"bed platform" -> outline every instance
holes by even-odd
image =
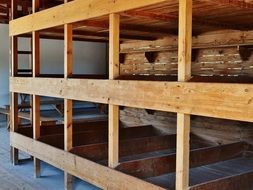
[[[167,189],[175,189],[176,149],[176,134],[165,134],[151,126],[144,126],[126,127],[121,126],[120,129],[119,157],[120,163],[115,169],[119,171],[157,185]],[[237,142],[220,145],[216,145],[212,142],[201,138],[191,133],[190,169],[190,189],[206,189],[211,188],[224,189],[237,189],[238,187],[246,189],[251,189],[252,185],[251,178],[253,171],[253,146],[243,142]],[[108,121],[98,121],[96,122],[90,122],[74,124],[73,127],[74,132],[73,139],[73,148],[69,151],[73,154],[93,161],[106,166],[108,159]],[[41,129],[41,137],[37,140],[60,149],[64,149],[63,125],[53,125],[51,126],[43,126]],[[32,138],[32,127],[21,127],[18,133]]]

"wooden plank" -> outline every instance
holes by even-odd
[[[40,136],[40,97],[35,95],[33,97],[33,117],[34,115],[33,120],[33,137],[34,139],[38,139]]]
[[[18,72],[18,53],[17,55],[18,49],[18,38],[14,36],[15,37],[11,37],[11,52],[12,68],[11,66],[12,70],[11,69],[12,76],[16,76]]]
[[[220,31],[216,33],[213,32],[209,33],[202,34],[195,36],[192,37],[192,47],[193,49],[216,48],[228,47],[241,46],[253,45],[253,30],[248,30],[250,31]],[[157,51],[170,51],[177,50],[178,48],[178,37],[176,36],[172,36],[165,38],[152,41],[142,41],[127,43],[122,43],[120,46],[120,52],[123,53],[127,53]]]
[[[18,94],[16,93],[11,93],[11,105],[10,116],[11,120],[10,123],[11,121],[10,129],[11,131],[16,132],[18,129]],[[13,147],[11,147],[11,160],[13,164],[13,165],[17,165],[18,163],[18,149],[17,149]]]
[[[73,147],[80,146],[88,144],[103,143],[108,142],[108,128],[106,124],[103,128],[99,128],[95,126],[92,128],[88,130],[81,130],[82,126],[76,127],[73,133]],[[146,126],[144,127],[137,127],[122,129],[120,131],[120,139],[123,140],[131,139],[140,138],[151,136],[157,136],[157,134],[155,134],[147,129],[151,126]],[[42,130],[42,132],[43,136],[39,139],[40,141],[56,147],[62,149],[64,149],[64,137],[63,133],[58,133],[62,131],[60,131],[55,129],[51,130]],[[27,136],[30,137],[30,132],[26,130],[19,130],[19,133]],[[106,152],[109,148],[107,146],[107,148]],[[108,152],[105,154],[108,155]],[[45,127],[41,128],[44,129]]]
[[[147,158],[128,161],[122,162],[120,164],[116,169],[127,174],[143,179],[162,175],[165,174],[175,172],[176,168],[176,153],[172,153],[164,155],[159,155]],[[221,145],[196,149],[190,151],[190,167],[192,168],[210,164],[217,162],[226,160],[234,158],[242,155],[244,148],[245,144],[243,142],[234,143],[225,145]]]
[[[73,72],[73,28],[71,24],[65,24],[64,27],[64,74],[65,78],[70,77],[72,76]]]
[[[32,73],[34,78],[40,75],[40,41],[39,32],[35,31],[32,31]],[[36,141],[40,136],[41,134],[40,123],[40,96],[33,94],[31,98],[33,99],[32,103],[32,107],[33,127],[33,137]],[[34,177],[36,178],[40,177],[41,169],[41,165],[40,160],[35,157],[34,158]],[[38,0],[33,0],[32,3],[32,12],[34,13],[38,11],[40,7],[40,1]]]
[[[108,161],[108,165],[113,168],[117,166],[119,161],[119,106],[109,104],[109,131],[108,136],[109,134],[108,143],[109,141],[108,147],[109,145],[108,152],[108,157],[109,155]]]
[[[192,42],[192,0],[185,0],[183,1],[179,1],[179,24],[178,47],[178,81],[185,82],[183,81],[188,81],[191,77]],[[176,190],[187,190],[189,185],[189,163],[190,141],[190,115],[179,112],[177,114],[177,142],[176,153],[177,151],[176,158]]]
[[[120,145],[119,154],[121,158],[124,157],[134,156],[138,154],[150,153],[151,152],[169,149],[173,148],[174,150],[176,143],[176,135],[172,134],[174,135],[155,136],[147,137],[143,137],[130,139],[120,140]],[[82,157],[87,158],[93,161],[102,161],[107,160],[108,156],[108,143],[105,142],[103,143],[92,144],[74,147],[71,151],[73,153],[77,155]]]
[[[105,121],[99,121],[95,122],[84,122],[80,124],[73,124],[73,132],[76,133],[88,131],[95,131],[106,130],[107,128],[107,122]],[[58,140],[64,142],[64,125],[60,124],[56,125],[55,124],[53,125],[45,126],[41,127],[41,136],[45,136],[52,135],[61,134],[62,136],[60,140]],[[33,131],[32,127],[21,127],[20,129],[19,127],[18,133],[27,136],[31,138],[33,137]],[[64,149],[64,145],[60,146]]]
[[[40,136],[41,131],[40,126],[40,96],[34,95],[33,96],[33,127],[33,137],[36,141]],[[36,178],[40,177],[40,171],[41,167],[40,164],[40,160],[34,157],[34,175]]]
[[[72,100],[66,99],[64,99],[64,149],[65,151],[69,151],[73,146],[73,117],[72,119],[73,113],[73,104]],[[70,175],[65,171],[64,174],[64,186],[66,190],[71,190],[72,188],[72,176]]]
[[[189,146],[190,140],[190,115],[179,113],[177,113],[177,144],[176,153],[177,151],[176,160],[176,190],[184,190],[188,189],[189,183],[189,156],[190,144]]]
[[[196,115],[246,121],[253,122],[253,84],[237,84],[221,83],[169,82],[141,81],[102,80],[86,79],[71,79],[41,78],[29,78],[10,77],[10,92],[36,94],[41,96],[45,96],[61,98],[66,98],[74,100],[87,101],[108,104],[120,105],[124,106],[172,112],[177,112]],[[158,91],[161,96],[157,96]]]
[[[64,75],[65,79],[72,76],[73,72],[73,29],[72,24],[65,24],[64,27]],[[71,150],[73,146],[73,117],[72,119],[73,113],[73,104],[72,100],[68,99],[64,99],[64,150],[67,151]],[[73,179],[71,175],[65,171],[64,174],[64,186],[65,190],[71,190],[72,188],[72,179]],[[69,1],[67,0],[63,1],[66,3]]]
[[[191,68],[192,40],[192,0],[186,0],[182,1],[179,1],[179,26],[178,47],[178,81],[188,81],[191,77]]]
[[[118,77],[120,73],[119,72],[119,57],[120,39],[120,18],[119,14],[110,14],[109,34],[109,79],[114,79]]]
[[[138,0],[140,1],[131,0],[127,1],[123,0],[114,1],[102,0],[98,1],[90,0],[82,1],[84,0],[75,0],[43,11],[14,20],[10,22],[10,36],[13,36],[30,32],[44,29],[62,25],[97,17],[125,11],[155,4],[160,3],[166,2],[168,0]],[[79,8],[82,7],[82,9]]]
[[[33,60],[33,69],[32,67],[33,73],[33,77],[36,77],[40,75],[40,37],[39,32],[32,32],[32,50],[33,54],[32,52]]]
[[[14,132],[18,130],[18,94],[16,93],[11,93],[10,96],[10,130]],[[11,53],[11,71],[10,75],[13,77],[17,75],[18,65],[18,57],[17,53],[18,49],[18,38],[13,36],[12,38],[11,36],[11,49],[10,47]],[[18,164],[18,149],[11,147],[11,160],[14,166]],[[17,1],[15,0],[11,0],[11,19],[15,19],[17,16]]]
[[[109,19],[110,24],[109,25],[109,79],[113,80],[119,76],[119,57],[120,35],[120,16],[117,14],[110,14]],[[119,161],[119,106],[117,105],[109,104],[109,139],[108,137],[109,142],[108,147],[109,145],[108,152],[109,157],[108,160],[108,165],[113,168],[117,166]]]
[[[70,153],[53,147],[13,132],[10,133],[10,139],[11,145],[36,157],[60,169],[67,171],[71,174],[77,177],[95,185],[103,189],[117,190],[119,189],[132,190],[132,187],[135,187],[135,190],[141,190],[145,189],[154,190],[162,190],[163,188],[156,186],[141,180],[114,170],[107,167],[102,166],[93,162],[74,155]],[[42,154],[41,150],[44,150]],[[128,185],[131,184],[131,186]]]

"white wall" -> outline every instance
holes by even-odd
[[[74,71],[73,69],[74,74],[105,74],[106,70],[106,45],[102,43],[80,42],[74,42],[73,55],[74,60],[73,63]],[[64,65],[63,64],[63,50],[64,46],[62,40],[49,40],[41,39],[41,74],[63,74]],[[4,105],[9,104],[8,99],[8,95],[9,91],[8,87],[9,63],[9,44],[8,29],[8,25],[0,24],[0,106]],[[29,64],[29,55],[19,55],[19,68],[27,68]],[[19,50],[29,50],[29,43],[30,43],[28,39],[19,39]]]
[[[0,106],[4,105],[9,104],[9,96],[8,98],[9,84],[8,80],[9,74],[9,44],[8,31],[8,27],[4,25],[0,24]]]

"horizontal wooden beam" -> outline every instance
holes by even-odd
[[[73,33],[73,37],[78,36],[76,37],[81,37],[83,36],[84,38],[88,36],[97,37],[101,37],[107,39],[109,39],[109,33],[108,31],[98,32],[94,32],[82,30],[74,30]],[[156,38],[148,36],[144,36],[139,34],[121,34],[120,37],[121,39],[136,40],[155,40]],[[42,35],[43,33],[43,32],[52,34],[56,35],[63,34],[63,30],[61,29],[57,29],[53,28],[51,29],[47,29],[42,31]]]
[[[215,33],[203,34],[196,36],[195,35],[192,39],[192,49],[210,48],[231,47],[238,46],[253,45],[253,30],[249,30],[251,31],[226,31]],[[178,46],[178,41],[177,36],[170,36],[172,37],[153,41],[145,41],[139,42],[125,43],[121,44],[120,48],[120,52],[123,53],[139,52],[158,51],[164,51],[177,50]]]
[[[105,127],[95,127],[95,125],[92,129],[88,130],[80,130],[81,126],[77,127],[74,127],[73,142],[73,146],[78,146],[97,143],[101,143],[108,142],[108,127],[106,124]],[[149,129],[153,129],[153,127],[151,126],[144,126],[142,127],[138,127],[124,128],[120,129],[120,139],[124,140],[125,139],[143,138],[144,137],[157,135]],[[54,134],[52,133],[51,134],[47,133],[47,135],[43,136],[39,139],[40,141],[53,146],[63,149],[64,135],[63,133]],[[46,130],[42,130],[44,133],[49,131],[49,130],[45,131]],[[56,132],[56,130],[50,130],[52,132]]]
[[[71,79],[41,78],[28,78],[10,77],[10,91],[19,93],[36,94],[42,96],[65,98],[76,100],[118,105],[140,108],[172,112],[178,112],[188,114],[205,116],[253,122],[253,85],[251,84],[197,83],[192,82],[188,83],[182,82],[165,82],[143,81],[98,80],[82,79]]]
[[[10,134],[10,142],[12,146],[52,165],[60,169],[68,172],[68,173],[86,181],[95,185],[103,189],[117,190],[119,189],[132,190],[133,186],[137,190],[149,189],[150,190],[162,190],[163,188],[153,185],[147,182],[141,180],[137,178],[127,175],[117,171],[82,158],[65,151],[58,149],[35,140],[16,133],[12,132]],[[42,153],[41,150],[45,150]]]
[[[207,1],[211,1],[220,5],[228,5],[232,7],[234,7],[238,9],[242,9],[247,10],[247,9],[249,10],[253,10],[253,4],[249,1],[233,0],[205,0]]]
[[[75,133],[89,131],[93,130],[96,131],[103,130],[107,130],[107,121],[96,121],[94,122],[83,122],[79,124],[74,123],[73,125],[73,129]],[[63,134],[64,132],[63,124],[58,124],[60,125],[53,124],[55,125],[45,126],[42,125],[41,130],[41,136],[51,135],[58,134]],[[32,127],[21,127],[18,129],[18,133],[19,133],[32,138]]]
[[[149,152],[160,151],[158,150],[174,149],[176,145],[176,136],[174,135],[166,135],[162,136],[156,136],[139,138],[131,139],[124,140],[119,142],[119,156],[121,157],[132,156]],[[99,143],[97,144],[93,144],[76,147],[73,148],[70,152],[71,152],[82,157],[87,158],[94,161],[98,161],[107,160],[108,158],[108,143]]]
[[[73,124],[73,146],[79,146],[88,144],[99,143],[103,143],[108,141],[108,122],[101,121],[103,122],[88,122],[80,124]],[[41,136],[38,140],[55,147],[63,149],[64,145],[64,138],[63,129],[64,131],[63,125],[53,125],[49,126],[41,126]],[[148,126],[143,126],[137,127],[139,126],[128,128],[120,128],[120,139],[125,140],[123,139],[128,139],[141,138],[151,136],[156,136],[160,134],[153,126],[146,125]],[[32,127],[23,127],[18,129],[18,133],[26,136],[32,138],[33,132]]]
[[[84,0],[76,0],[58,6],[35,13],[12,21],[10,23],[10,30],[9,35],[12,36],[40,30],[53,27],[80,21],[97,17],[125,11],[155,4],[160,3],[166,2],[166,0],[127,0],[129,1],[121,0],[114,1],[102,0],[98,1],[90,0],[82,1]]]
[[[99,143],[104,142],[107,140],[107,135],[108,133],[104,130],[99,130],[95,131],[95,130],[93,131],[89,131],[83,132],[73,133],[73,146],[79,146],[87,144]],[[49,135],[40,137],[38,140],[47,144],[53,146],[57,148],[63,149],[64,147],[64,134],[55,134],[53,135]]]
[[[147,18],[151,20],[155,20],[167,22],[178,22],[178,15],[168,14],[154,13],[147,11],[134,11],[130,10],[132,11],[127,11],[123,13],[130,16],[135,16],[140,17]],[[211,26],[216,27],[222,29],[241,29],[240,26],[237,26],[233,24],[220,23],[215,21],[216,20],[209,21],[211,20],[203,20],[200,18],[193,18],[193,24],[195,24],[205,26]]]

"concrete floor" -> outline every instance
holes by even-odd
[[[14,166],[10,163],[9,144],[9,136],[8,132],[6,128],[6,122],[1,119],[0,124],[0,190],[63,190],[64,188],[63,172],[45,163],[42,163],[41,172],[42,177],[37,179],[34,178],[33,173],[33,163],[29,156],[23,153],[20,153],[20,158],[21,160],[19,166]],[[74,180],[74,190],[97,190],[98,188],[76,178]]]

